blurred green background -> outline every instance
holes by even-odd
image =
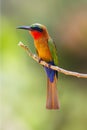
[[[46,97],[46,76],[42,67],[29,57],[27,55],[25,51],[18,46],[18,42],[21,41],[27,45],[31,49],[34,54],[35,51],[32,38],[30,36],[27,31],[17,30],[16,31],[16,27],[20,25],[29,25],[37,22],[46,25],[50,34],[54,39],[57,47],[59,59],[59,66],[68,70],[76,71],[78,72],[87,73],[87,0],[42,0],[44,1],[38,0],[29,0],[23,1],[19,0],[2,0],[0,4],[0,8],[1,12],[0,17],[0,101],[1,99],[0,106],[1,130],[87,130],[87,79],[81,79],[71,76],[67,76],[63,74],[59,74],[58,87],[61,106],[60,110],[56,111],[52,110],[52,111],[45,109]]]

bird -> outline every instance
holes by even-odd
[[[57,89],[58,72],[58,71],[51,69],[50,66],[51,65],[57,66],[58,64],[58,57],[57,50],[55,44],[53,40],[50,36],[46,27],[46,26],[39,23],[33,23],[35,24],[31,24],[30,26],[18,26],[17,29],[21,29],[28,30],[28,31],[32,37],[34,41],[34,45],[36,50],[36,52],[39,58],[39,61],[42,60],[48,63],[49,65],[49,67],[45,67],[44,65],[44,69],[46,73],[47,77],[47,91],[46,106],[47,109],[60,109],[60,104]]]

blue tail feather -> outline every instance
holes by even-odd
[[[44,67],[48,77],[50,80],[50,82],[53,82],[54,80],[55,74],[57,74],[57,71],[51,69],[46,67]],[[54,65],[54,62],[52,61],[47,63],[51,64],[49,65]]]

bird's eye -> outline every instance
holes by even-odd
[[[37,26],[33,26],[31,27],[33,31],[34,30],[41,32],[43,31],[43,29]]]

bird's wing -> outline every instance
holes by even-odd
[[[51,38],[49,38],[48,42],[49,48],[51,52],[52,58],[54,62],[55,65],[58,65],[58,57],[56,48],[55,44]]]

